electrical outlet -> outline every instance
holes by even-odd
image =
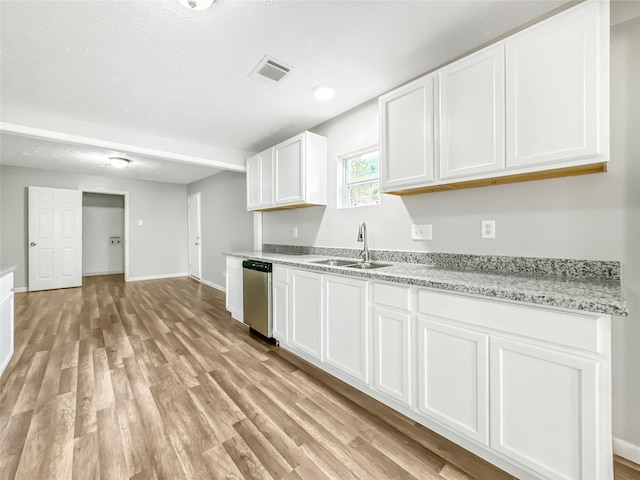
[[[412,240],[432,240],[432,225],[418,225],[412,224],[411,231],[411,236]]]
[[[298,229],[297,227],[293,227],[292,232],[292,236],[295,238],[299,237],[298,236]]]
[[[481,234],[482,238],[494,239],[496,235],[496,224],[495,220],[484,220],[481,224],[481,230],[482,228]]]

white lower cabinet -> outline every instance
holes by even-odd
[[[545,478],[560,479],[579,479],[612,478],[598,469],[598,445],[597,364],[592,360],[561,352],[500,338],[491,338],[491,391],[492,403],[491,414],[492,448],[543,474]]]
[[[0,375],[2,374],[10,361],[14,352],[14,304],[13,281],[13,273],[11,272],[0,278]]]
[[[323,315],[321,275],[317,273],[292,269],[290,269],[290,306],[289,311],[291,328],[290,329],[290,344],[311,357],[322,360],[322,321]]]
[[[467,436],[484,444],[488,444],[488,335],[470,330],[456,327],[424,318],[418,316],[417,323],[418,375],[418,410],[426,415]]]
[[[233,319],[243,322],[243,282],[242,259],[231,257],[227,257],[226,262],[226,270],[225,274],[226,284],[226,308],[230,313]]]
[[[273,332],[273,337],[282,342],[288,342],[289,338],[289,290],[288,281],[289,269],[274,264],[273,269],[272,304]]]
[[[323,303],[324,317],[323,321],[325,332],[324,361],[328,364],[364,383],[368,383],[368,365],[369,361],[368,348],[367,281],[329,275],[323,275]]]
[[[274,268],[274,334],[282,346],[366,393],[520,478],[527,479],[539,478],[571,480],[612,479],[610,316],[524,304],[297,269]]]
[[[374,371],[373,386],[377,391],[386,395],[393,399],[409,406],[413,405],[412,378],[412,350],[411,346],[412,340],[411,330],[412,318],[410,313],[404,313],[381,307],[376,306],[373,308],[374,342],[373,354],[374,358]]]

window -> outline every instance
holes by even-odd
[[[342,207],[352,207],[370,205],[380,204],[379,164],[379,155],[378,146],[373,146],[341,157],[342,177],[344,187],[342,194]]]

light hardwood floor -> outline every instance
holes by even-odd
[[[291,355],[252,336],[224,310],[224,294],[186,278],[124,284],[121,276],[86,277],[82,288],[16,295],[16,353],[0,381],[0,480],[195,479],[371,479],[499,479],[513,478],[441,437]],[[616,480],[640,479],[640,471],[630,462],[616,461]]]

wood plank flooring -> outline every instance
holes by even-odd
[[[85,277],[83,288],[16,294],[16,353],[0,381],[0,480],[119,480],[242,479],[325,480],[437,479],[460,480],[508,479],[512,477],[421,426],[293,356],[250,335],[245,326],[230,318],[224,307],[224,294],[187,278],[124,283],[121,276]],[[640,478],[634,463],[616,460],[616,480]]]

